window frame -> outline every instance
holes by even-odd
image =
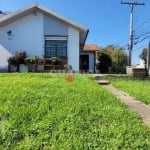
[[[63,58],[67,58],[67,53],[68,45],[67,47],[68,43],[68,37],[66,36],[55,36],[45,35],[44,42],[45,42],[44,51],[44,56],[45,58],[56,57]],[[49,45],[48,47],[47,42],[48,41],[55,41],[54,45],[53,47]],[[66,46],[62,47],[64,46],[60,46],[57,44],[61,41],[65,42],[63,41],[65,41]],[[60,51],[57,49],[61,48],[59,49],[63,48],[61,49],[65,48],[65,50],[63,51],[60,50]],[[50,50],[49,49],[47,53],[47,48],[51,49]],[[51,50],[52,48],[56,50]],[[53,56],[52,53],[55,53]],[[50,53],[47,55],[45,54]]]

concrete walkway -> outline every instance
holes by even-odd
[[[147,105],[135,99],[134,97],[130,96],[126,93],[113,87],[112,85],[103,85],[103,87],[115,95],[127,106],[132,110],[138,114],[146,125],[150,128],[150,106]]]

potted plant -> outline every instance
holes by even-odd
[[[60,64],[61,61],[60,58],[56,57],[51,57],[50,60],[52,64],[52,65],[56,65]]]
[[[9,57],[7,61],[8,61],[8,70],[11,72],[16,72],[17,70],[17,64],[16,57],[14,56],[10,56],[12,57]]]
[[[25,58],[25,62],[27,62],[29,64],[35,64],[37,60],[37,56],[29,56]]]
[[[37,60],[37,56],[29,56],[31,57],[26,57],[25,59],[25,63],[28,65],[29,71],[33,71],[31,72],[36,71],[36,68],[37,64],[36,66]]]
[[[16,59],[17,63],[17,71],[22,72],[28,72],[28,67],[25,60],[27,56],[26,52],[24,51],[17,51],[15,54]]]
[[[43,58],[38,58],[37,61],[37,65],[36,70],[40,72],[43,72],[44,71],[45,61]]]

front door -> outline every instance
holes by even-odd
[[[89,68],[89,55],[80,55],[80,67],[81,71],[88,72]]]

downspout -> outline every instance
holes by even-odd
[[[89,29],[87,29],[86,35],[84,40],[82,50],[84,48],[85,42],[87,38],[89,31]]]

